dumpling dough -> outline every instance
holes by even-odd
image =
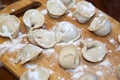
[[[73,45],[66,45],[68,46],[64,46],[59,53],[59,64],[64,68],[76,68],[79,64],[80,61],[79,52],[75,46]]]
[[[35,46],[31,44],[29,44],[24,47],[23,48],[19,54],[17,55],[16,59],[16,63],[18,63],[23,64],[27,62],[35,59],[42,51],[43,50],[39,47]]]
[[[88,73],[83,75],[77,80],[98,80],[97,76],[91,73]]]
[[[78,2],[76,6],[76,10],[73,14],[74,16],[80,23],[84,23],[88,21],[95,13],[95,7],[90,3],[86,1],[81,1],[79,2]]]
[[[44,48],[49,48],[54,47],[54,46],[56,42],[54,32],[43,29],[39,29],[39,30],[30,31],[28,37],[28,38],[32,44],[38,45]]]
[[[66,8],[70,8],[74,6],[76,1],[77,0],[60,0],[68,7]]]
[[[50,75],[51,74],[47,71],[39,67],[33,70],[29,70],[25,72],[21,75],[20,80],[48,80]]]
[[[20,21],[16,16],[7,14],[8,13],[2,13],[4,14],[0,14],[0,36],[7,37],[11,39],[15,38],[18,34],[20,26]]]
[[[47,9],[51,17],[55,18],[59,18],[61,16],[66,13],[67,9],[67,8],[63,3],[61,0],[49,0],[47,3]]]
[[[59,23],[53,28],[56,38],[57,42],[65,42],[74,41],[80,38],[80,31],[76,26],[69,22],[65,21]]]
[[[27,10],[24,15],[23,17],[23,21],[26,26],[28,30],[32,30],[38,28],[40,28],[44,23],[45,22],[44,15],[40,13],[41,12],[36,9],[29,9],[31,10]]]
[[[118,78],[120,79],[120,63],[117,67],[116,71],[117,73]]]
[[[97,18],[96,16],[88,28],[88,30],[93,32],[97,35],[100,36],[104,36],[110,33],[112,28],[111,25],[111,24],[107,17],[105,16],[98,16]]]
[[[98,41],[93,41],[89,42],[81,42],[83,45],[83,47],[81,51],[84,58],[89,61],[92,62],[98,62],[103,60],[104,56],[105,56],[107,51],[106,52],[106,47],[105,46],[102,42]]]

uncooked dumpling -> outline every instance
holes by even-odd
[[[90,3],[86,1],[81,1],[79,2],[78,2],[76,6],[76,10],[73,14],[75,17],[80,23],[84,23],[88,21],[95,13],[95,7]]]
[[[116,71],[117,73],[118,78],[120,79],[120,63],[117,67]]]
[[[2,13],[4,14],[0,14],[0,36],[7,37],[11,39],[16,37],[18,34],[20,26],[20,21],[16,16],[7,14],[8,13]]]
[[[39,30],[30,31],[29,34],[28,39],[29,37],[30,42],[36,45],[38,45],[44,48],[49,48],[54,47],[55,43],[56,43],[55,38],[54,32],[43,29],[39,29]]]
[[[97,35],[100,36],[104,36],[110,33],[112,28],[111,25],[110,21],[108,20],[107,16],[98,16],[97,18],[96,16],[88,28],[88,30],[93,32]]]
[[[28,30],[32,30],[38,28],[40,28],[44,23],[45,22],[44,15],[40,13],[41,12],[36,9],[29,9],[31,10],[27,10],[24,15],[23,17],[23,21],[26,26]]]
[[[27,62],[35,59],[42,51],[43,50],[39,47],[35,46],[31,44],[29,44],[24,47],[23,48],[17,56],[16,59],[16,63],[18,63],[23,64]]]
[[[74,41],[80,38],[80,30],[73,24],[69,22],[65,21],[58,23],[53,29],[56,36],[57,43],[58,42],[65,42]]]
[[[79,55],[80,55],[79,51],[77,49],[74,45],[68,45],[64,47],[63,47],[59,53],[59,64],[64,68],[75,68],[79,65],[80,59]]]
[[[50,75],[51,74],[47,71],[39,67],[33,70],[29,70],[25,72],[21,75],[20,80],[48,80]]]
[[[59,18],[61,16],[66,13],[67,9],[67,8],[63,3],[61,0],[49,0],[47,3],[47,9],[51,17],[55,18]]]
[[[97,76],[91,73],[88,73],[83,75],[77,80],[98,80]]]
[[[106,48],[104,44],[102,42],[98,41],[92,41],[90,42],[81,42],[83,45],[83,47],[81,51],[84,58],[89,61],[92,62],[97,62],[102,61],[106,54]]]
[[[66,6],[68,7],[66,8],[70,8],[74,6],[76,1],[77,0],[61,0],[65,5]]]

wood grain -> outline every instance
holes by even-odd
[[[99,77],[99,80],[118,80],[116,74],[116,67],[120,62],[119,62],[120,60],[119,55],[120,57],[119,51],[116,51],[116,49],[115,45],[118,45],[117,38],[118,34],[120,34],[120,23],[115,20],[112,18],[108,16],[110,21],[112,24],[112,29],[111,33],[107,36],[103,37],[96,36],[96,35],[88,31],[87,28],[90,24],[92,20],[91,19],[88,23],[82,24],[81,24],[77,21],[72,19],[72,18],[67,16],[67,14],[64,15],[58,19],[55,19],[51,18],[48,14],[46,15],[45,16],[45,23],[46,29],[50,29],[57,23],[61,21],[68,21],[74,24],[79,28],[83,31],[82,32],[81,37],[85,39],[91,38],[97,40],[98,40],[106,44],[108,50],[112,50],[112,53],[108,53],[103,61],[107,60],[111,62],[111,65],[107,67],[101,66],[100,67],[102,68],[99,68],[99,64],[102,62],[98,63],[92,63],[85,61],[81,56],[81,60],[80,65],[87,65],[88,67],[88,69],[85,69],[84,72],[91,72],[96,73],[98,71],[103,71],[103,73],[106,73],[101,76],[97,76]],[[41,54],[35,61],[31,62],[28,63],[30,64],[35,63],[46,68],[53,70],[55,73],[52,74],[49,80],[60,80],[57,78],[62,77],[66,80],[71,80],[72,73],[71,73],[60,67],[56,58],[57,54],[59,51],[61,47],[62,46],[55,46],[55,53],[51,53],[53,54],[48,56],[45,54]],[[5,53],[0,59],[3,63],[6,68],[10,71],[18,78],[19,78],[24,71],[29,70],[23,66],[19,64],[14,64],[9,61],[9,59],[10,57],[15,58],[17,53]],[[14,13],[10,10],[15,8],[15,12],[20,11],[19,13],[25,10],[21,9],[22,8],[27,6],[32,3],[34,3],[31,1],[36,1],[34,0],[20,0],[23,2],[18,2],[9,6],[0,12],[1,13],[7,12],[8,13],[12,14]],[[40,10],[46,9],[46,4],[47,0],[36,0],[37,1],[41,3],[41,6],[36,9]],[[27,33],[27,32],[23,23],[22,18],[23,17],[19,17],[21,21],[21,32],[23,33]],[[115,44],[111,44],[109,41],[110,38],[114,38],[116,42]],[[7,40],[9,39],[1,37],[0,38],[0,43],[2,43]],[[51,63],[55,63],[55,65],[51,67],[50,65]],[[17,7],[16,8],[13,6],[17,5]],[[107,77],[110,75],[111,75],[111,77]],[[106,72],[109,71],[109,73]],[[96,65],[96,69],[95,67]]]

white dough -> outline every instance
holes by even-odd
[[[23,17],[23,21],[26,26],[28,30],[34,30],[32,29],[40,28],[44,23],[45,22],[44,15],[40,13],[41,12],[36,9],[30,9],[26,11]]]
[[[7,14],[8,13],[2,13],[4,14],[0,14],[0,36],[7,37],[11,39],[16,37],[18,34],[20,26],[20,21],[16,16]]]
[[[82,42],[83,46],[82,50],[81,50],[83,57],[87,60],[91,62],[97,62],[102,61],[106,54],[106,48],[104,44],[102,42],[98,41],[92,41],[90,42]]]
[[[66,8],[70,8],[74,6],[76,1],[77,0],[61,0],[65,5],[66,6],[68,7]]]
[[[108,16],[97,16],[99,17],[95,17],[92,22],[88,28],[88,30],[93,32],[97,35],[100,36],[104,36],[110,33],[112,29],[111,24],[107,17]]]
[[[97,76],[91,73],[88,73],[83,75],[77,80],[98,80]]]
[[[54,32],[43,29],[39,29],[39,30],[30,31],[28,37],[28,38],[32,44],[38,45],[44,48],[49,48],[54,47],[54,46],[56,42]]]
[[[36,58],[42,51],[43,50],[39,47],[35,46],[31,44],[29,44],[24,47],[22,49],[18,55],[17,55],[16,59],[16,63],[18,63],[23,64]]]
[[[79,54],[80,54],[77,49],[74,45],[68,45],[64,47],[63,47],[59,53],[59,64],[64,68],[75,68],[79,65],[80,59],[78,58],[80,58]]]
[[[20,76],[20,80],[48,80],[50,75],[50,73],[39,67],[33,70],[29,70],[25,72]]]
[[[75,12],[73,14],[77,20],[81,23],[84,23],[88,21],[95,13],[95,7],[90,3],[86,1],[81,1],[77,3]]]
[[[67,9],[67,8],[63,3],[61,0],[49,0],[47,3],[47,9],[51,17],[55,18],[59,18],[61,16],[66,13]]]
[[[59,23],[54,27],[54,30],[53,28],[56,38],[57,42],[65,42],[74,41],[80,38],[80,32],[78,28],[73,24],[69,22],[65,21],[63,21]]]

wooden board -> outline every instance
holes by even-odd
[[[70,72],[70,70],[63,69],[63,68],[59,66],[56,56],[58,56],[57,52],[58,53],[61,47],[59,46],[55,46],[55,52],[54,52],[48,56],[48,54],[46,54],[42,53],[37,59],[32,62],[28,62],[27,64],[37,64],[40,66],[44,67],[53,71],[55,72],[51,75],[51,76],[49,80],[75,80],[75,78],[72,79],[72,77],[79,77],[76,75],[81,75],[88,72],[92,72],[96,74],[98,76],[99,80],[118,80],[116,74],[116,67],[120,62],[119,63],[120,59],[119,57],[120,55],[120,51],[117,51],[116,48],[118,48],[119,44],[118,45],[117,38],[118,34],[120,34],[120,23],[113,19],[114,18],[109,17],[109,19],[112,25],[112,30],[110,34],[104,37],[100,37],[95,35],[95,34],[88,31],[87,28],[90,24],[91,21],[88,21],[90,22],[84,24],[80,24],[78,21],[74,20],[66,14],[59,18],[60,19],[55,19],[51,18],[47,13],[45,16],[45,23],[46,29],[50,29],[57,23],[61,21],[68,21],[72,23],[82,30],[81,38],[86,39],[92,38],[92,39],[101,41],[102,42],[106,44],[107,50],[111,50],[112,52],[109,51],[105,58],[102,62],[96,63],[92,63],[85,61],[82,57],[81,55],[80,59],[81,59],[79,67],[77,69],[79,70],[73,70],[73,72]],[[46,4],[47,0],[21,0],[9,6],[0,12],[1,13],[7,12],[8,13],[17,15],[21,21],[21,29],[20,29],[22,33],[27,33],[27,32],[23,23],[22,18],[23,13],[20,13],[27,9],[32,7],[31,6],[31,5],[35,6],[35,5],[39,6],[39,5],[41,6],[36,9],[41,10],[47,9],[46,8]],[[19,64],[14,64],[10,62],[10,59],[11,57],[15,59],[17,53],[15,52],[11,53],[7,53],[3,55],[0,59],[6,68],[12,72],[15,76],[19,78],[22,73],[28,69],[23,66]],[[0,43],[2,44],[3,42],[9,40],[6,38],[0,37]],[[116,42],[112,43],[109,41],[114,39],[115,41]],[[96,10],[99,11],[101,10]]]

